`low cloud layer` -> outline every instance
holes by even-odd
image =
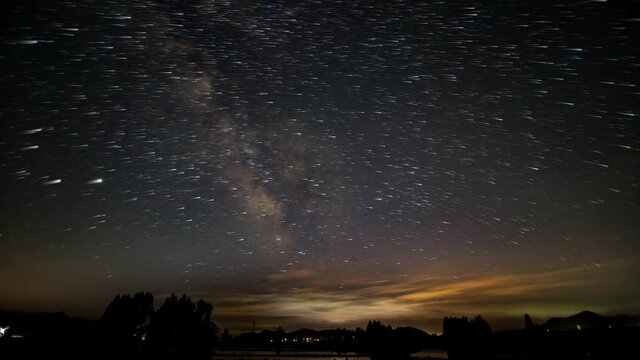
[[[262,329],[280,325],[293,326],[308,324],[319,326],[365,326],[368,319],[378,319],[398,325],[412,324],[421,326],[431,331],[439,331],[441,318],[448,315],[469,316],[480,314],[495,319],[497,328],[512,325],[504,322],[505,318],[519,319],[526,312],[541,319],[553,315],[566,315],[583,310],[597,298],[609,299],[618,285],[615,274],[625,270],[622,264],[613,263],[608,265],[579,267],[531,274],[487,275],[458,278],[430,276],[407,277],[403,282],[384,278],[354,277],[339,284],[332,283],[327,276],[311,269],[302,269],[267,277],[262,285],[208,298],[216,307],[216,313],[223,322],[222,326],[246,330],[255,320]],[[606,312],[611,309],[604,307],[595,309],[591,306],[591,310]],[[600,289],[597,295],[593,289]]]

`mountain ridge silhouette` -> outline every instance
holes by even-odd
[[[640,315],[621,315],[609,316],[601,315],[589,310],[585,310],[567,317],[555,317],[551,318],[541,325],[542,328],[550,330],[561,331],[576,329],[589,329],[598,328],[621,327],[640,326]]]

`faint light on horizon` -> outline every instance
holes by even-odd
[[[87,182],[87,184],[98,184],[103,183],[103,179],[101,178],[96,178],[98,179],[94,179]]]

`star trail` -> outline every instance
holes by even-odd
[[[566,315],[586,309],[607,313],[640,312],[638,277],[640,269],[639,152],[640,78],[640,8],[636,2],[577,1],[565,3],[433,1],[164,1],[26,2],[2,4],[0,41],[1,135],[0,308],[65,312],[96,318],[116,293],[150,291],[157,296],[185,292],[212,302],[216,321],[233,329],[284,327],[361,326],[369,319],[436,330],[445,315],[485,315],[498,326],[518,325],[524,311],[539,317]]]

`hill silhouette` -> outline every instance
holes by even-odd
[[[555,317],[550,319],[540,326],[543,328],[558,331],[563,331],[575,329],[594,329],[614,327],[627,327],[640,325],[640,316],[629,316],[625,315],[611,316],[605,316],[589,311],[583,311],[565,318]]]
[[[609,317],[589,311],[584,311],[567,317],[560,317],[552,318],[541,325],[536,325],[528,314],[524,315],[524,329],[504,331],[494,333],[493,345],[494,358],[518,360],[531,359],[537,360],[556,359],[560,360],[571,359],[639,359],[637,341],[640,337],[640,327],[637,322],[638,317],[622,315]]]

